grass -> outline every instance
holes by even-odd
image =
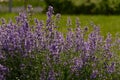
[[[118,32],[120,31],[120,19],[119,21],[120,16],[116,16],[112,15],[113,16],[98,15],[62,15],[59,25],[60,25],[59,28],[60,31],[64,33],[68,30],[65,29],[67,28],[66,24],[67,20],[67,17],[70,16],[72,20],[72,25],[73,23],[72,27],[74,28],[75,27],[75,23],[74,25],[76,17],[79,17],[81,24],[82,27],[86,26],[90,27],[90,22],[94,22],[96,25],[100,26],[101,32],[102,35],[106,35],[109,31],[112,35],[113,33],[113,36]],[[3,17],[7,19],[8,21],[11,17],[13,20],[14,16],[18,15],[19,14],[15,14],[11,13],[11,14],[6,13],[4,14],[3,12],[1,15],[0,13],[0,18]],[[38,18],[40,20],[45,20],[46,19],[46,15],[42,14],[35,14],[31,17],[36,18]]]

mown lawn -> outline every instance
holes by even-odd
[[[112,15],[113,16],[98,15],[62,15],[61,18],[59,25],[60,25],[59,28],[60,31],[65,33],[67,30],[66,28],[69,28],[66,26],[67,18],[70,16],[72,20],[72,26],[70,26],[74,28],[75,26],[75,20],[78,16],[79,18],[81,23],[81,27],[87,26],[90,27],[90,23],[93,22],[97,25],[100,26],[101,32],[102,35],[106,35],[109,31],[112,35],[113,33],[113,37],[117,32],[120,32],[120,16],[116,16]],[[18,15],[16,14],[11,14],[13,13],[9,14],[7,13],[3,14],[4,13],[0,14],[0,18],[4,17],[7,21],[11,18],[13,19],[14,22],[14,16]],[[46,15],[42,14],[33,14],[32,18],[38,18],[40,20],[46,20]]]

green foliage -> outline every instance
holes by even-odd
[[[58,13],[70,13],[68,14],[75,13],[73,11],[75,10],[75,6],[73,4],[70,0],[58,0],[60,1],[56,0],[45,0],[45,2],[48,8],[49,5],[52,5],[54,7],[54,11]]]
[[[40,6],[44,8],[45,6],[45,2],[41,0],[12,0],[12,6],[14,7],[18,7],[26,5],[24,4],[29,5],[30,4],[34,7]],[[0,2],[0,5],[8,6],[8,2],[9,4],[8,0],[7,2]],[[25,3],[25,1],[26,1],[26,2]]]
[[[58,0],[60,1],[54,0],[45,0],[45,2],[48,8],[49,5],[51,5],[55,7],[55,12],[63,13],[68,14],[119,14],[120,12],[120,1],[118,0],[99,0],[97,1],[91,0],[82,1],[78,0],[80,1],[75,0],[77,1],[67,0]],[[75,5],[76,4],[78,5]]]
[[[13,1],[12,5],[13,7],[28,6],[26,5],[30,4],[34,7],[36,7],[40,6],[44,9],[47,10],[47,8],[50,4],[51,5],[56,9],[53,10],[57,13],[68,14],[103,14],[107,15],[110,14],[108,15],[113,14],[120,14],[120,0],[26,0],[28,1],[24,0],[26,1],[22,0],[11,0]],[[0,5],[4,6],[8,6],[8,2],[1,2]]]

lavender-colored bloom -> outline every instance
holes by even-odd
[[[31,12],[33,8],[32,5],[28,5],[27,10],[29,12]]]
[[[54,10],[53,12],[53,7],[51,6],[49,6],[48,11],[46,14],[47,14],[47,17],[46,26],[49,27],[53,24],[52,23],[51,20],[52,22],[52,17]]]
[[[111,35],[112,34],[108,33],[105,43],[105,50],[109,50],[112,45],[111,46],[112,37],[111,39]]]
[[[68,32],[66,37],[64,49],[67,50],[71,50],[73,48],[74,44],[74,32],[73,34],[72,30],[68,30],[70,31]]]
[[[78,68],[82,68],[83,64],[83,61],[81,59],[77,59],[76,61],[75,59],[75,65],[78,66],[80,67]]]
[[[93,71],[90,77],[91,79],[95,79],[96,78],[98,74],[98,70],[93,70]]]
[[[51,44],[50,48],[50,52],[53,54],[58,54],[59,52],[58,46],[54,44]]]
[[[18,24],[20,21],[20,17],[18,15],[16,18],[16,23]]]
[[[51,42],[49,46],[49,49],[52,54],[57,54],[61,53],[63,49],[64,41],[63,36],[58,32],[54,32],[54,35]]]
[[[89,41],[88,39],[91,51],[94,51],[96,48],[96,38],[94,33],[91,33],[89,36]]]
[[[113,57],[113,53],[112,52],[108,52],[107,55],[108,60],[109,60]]]
[[[53,40],[59,47],[59,52],[62,52],[63,51],[64,43],[64,38],[62,34],[63,33],[57,32],[55,32],[55,35]]]
[[[49,6],[48,10],[50,13],[51,15],[54,11],[53,10],[53,7],[51,6]]]
[[[99,35],[100,29],[101,28],[95,25],[92,27],[94,27],[94,31],[95,31],[97,35]]]
[[[88,42],[84,42],[85,51],[89,51],[90,50],[90,46]]]
[[[82,59],[80,58],[77,58],[73,59],[73,61],[74,64],[71,68],[72,72],[76,72],[80,71],[83,67],[84,64]]]
[[[4,66],[0,64],[0,80],[6,80],[6,77],[5,76],[8,71],[8,69]]]
[[[24,22],[25,19],[26,21],[27,15],[23,12],[21,13],[19,13],[19,17],[21,22]]]
[[[1,19],[1,20],[3,26],[6,22],[4,18]]]
[[[83,33],[81,29],[79,28],[81,27],[77,27],[76,30],[75,34],[76,32],[75,37],[76,35],[75,40],[76,51],[80,51],[84,49],[84,44]]]
[[[48,72],[48,79],[46,80],[56,80],[55,76],[55,72],[53,70],[50,70],[49,74]]]
[[[113,61],[110,66],[107,66],[107,72],[109,73],[113,73],[115,70],[115,63]]]

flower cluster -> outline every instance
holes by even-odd
[[[5,78],[7,71],[8,73],[8,69],[4,66],[0,64],[0,80],[5,80],[6,76]]]
[[[34,24],[36,25],[32,26],[30,24],[29,18],[26,13],[20,13],[16,18],[16,23],[15,23],[11,21],[8,23],[3,19],[2,18],[2,23],[0,26],[0,73],[0,79],[5,80],[5,79],[10,80],[63,80],[81,80],[98,79],[102,80],[103,79],[109,79],[111,80],[116,79],[120,79],[119,76],[119,62],[118,57],[115,50],[119,51],[119,46],[117,46],[119,42],[118,40],[112,40],[112,38],[111,34],[108,34],[106,38],[100,35],[100,30],[98,26],[96,25],[92,25],[94,29],[90,32],[86,32],[89,30],[88,29],[87,27],[83,28],[79,27],[81,26],[78,17],[76,20],[76,26],[78,26],[74,29],[71,29],[72,23],[70,22],[72,22],[70,18],[68,18],[67,24],[69,27],[68,31],[66,35],[64,35],[60,32],[57,29],[57,22],[59,22],[61,14],[56,14],[56,19],[53,19],[54,15],[53,14],[53,7],[49,6],[47,14],[47,19],[45,24],[44,21],[40,21],[36,18]],[[29,10],[31,10],[31,6],[29,6]]]

